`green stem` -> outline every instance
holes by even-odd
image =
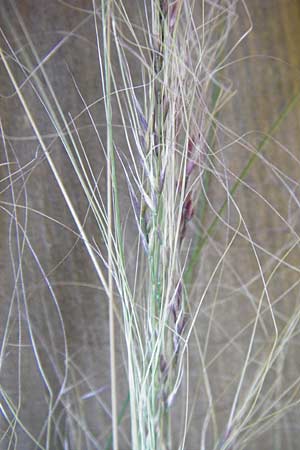
[[[228,199],[234,196],[243,179],[246,177],[259,155],[265,147],[271,136],[275,133],[286,118],[290,111],[294,108],[300,97],[300,92],[293,96],[281,113],[274,122],[267,133],[258,145],[256,152],[252,154],[247,163],[242,170],[240,174],[230,190],[229,195],[223,203],[216,216],[209,227],[204,237],[200,234],[190,259],[190,262],[184,276],[185,282],[188,286],[190,284],[193,277],[193,273],[196,265],[199,259],[200,254],[208,239],[213,233],[220,219],[220,217],[224,212],[228,203]]]
[[[121,410],[118,416],[118,425],[120,425],[125,415],[125,413],[129,404],[130,395],[128,390],[127,396],[124,401],[122,405]],[[111,432],[106,442],[106,444],[104,448],[104,450],[110,450],[112,445],[113,439],[113,433]]]

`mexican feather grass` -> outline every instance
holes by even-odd
[[[38,150],[35,157],[24,165],[18,151],[18,140],[7,134],[5,126],[1,120],[2,170],[2,212],[8,219],[8,238],[13,286],[2,335],[0,359],[1,374],[5,374],[12,338],[16,336],[16,389],[12,392],[1,382],[2,441],[6,449],[23,449],[22,438],[34,449],[130,449],[134,450],[213,449],[217,450],[254,448],[258,438],[286,418],[299,402],[299,375],[285,378],[285,367],[299,327],[299,305],[289,313],[281,309],[283,299],[298,290],[299,270],[293,259],[299,240],[293,214],[285,216],[276,203],[251,183],[251,176],[258,166],[264,166],[286,194],[292,207],[299,207],[297,196],[298,183],[269,159],[265,149],[272,144],[298,165],[296,155],[273,137],[299,100],[297,95],[287,102],[267,132],[254,145],[248,133],[238,134],[225,123],[224,116],[234,96],[234,84],[226,72],[233,66],[235,54],[253,28],[246,1],[240,0],[158,0],[137,2],[134,21],[131,6],[120,0],[94,0],[83,7],[60,2],[70,13],[83,14],[84,18],[41,57],[15,1],[9,3],[19,27],[10,39],[3,28],[0,53],[6,80],[12,90],[10,96],[17,100]],[[52,276],[64,262],[63,257],[50,272],[44,268],[43,255],[36,250],[30,227],[32,215],[63,229],[75,242],[65,259],[72,258],[72,252],[78,245],[97,276],[96,287],[86,282],[86,288],[96,288],[108,303],[109,387],[99,378],[100,390],[92,386],[88,372],[83,372],[69,348],[70,338],[59,292]],[[48,65],[70,40],[78,37],[86,24],[92,32],[99,90],[93,102],[88,102],[72,70],[68,67],[69,80],[80,102],[81,110],[76,116],[66,112],[62,100],[47,71]],[[71,226],[31,203],[30,181],[41,166],[47,166],[72,220]],[[273,251],[253,236],[243,204],[243,195],[266,208],[290,235],[280,246]],[[23,410],[26,397],[23,391],[24,361],[23,346],[30,349],[38,376],[42,382],[42,404],[47,407],[39,433],[33,432]],[[33,261],[48,295],[52,313],[44,312],[46,319],[43,333],[34,315],[32,297],[27,286],[28,257]],[[91,427],[83,403],[92,397],[106,416],[106,428],[99,422],[100,432]],[[47,136],[44,132],[26,89],[30,90],[52,130]],[[292,273],[296,281],[283,291],[274,289],[282,271]],[[93,137],[93,145],[85,144],[79,118],[84,115],[88,120],[88,128]],[[69,173],[61,168],[54,146],[58,142],[65,158]],[[236,40],[234,31],[241,14],[248,24]],[[254,271],[238,271],[244,257],[250,260]],[[243,156],[242,163],[236,170],[233,150],[238,147]],[[100,108],[105,122],[99,125],[93,107]],[[280,427],[273,448],[281,448]],[[95,155],[103,162],[101,169],[93,162]],[[78,207],[77,196],[83,199],[86,209]],[[59,334],[61,346],[58,353],[56,339]],[[74,181],[74,189],[68,180],[69,175]],[[27,43],[22,48],[20,35]],[[40,408],[33,402],[31,409]]]

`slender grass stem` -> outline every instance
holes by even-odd
[[[256,150],[250,157],[247,163],[238,176],[231,189],[229,198],[233,197],[241,184],[241,181],[245,179],[258,157],[269,141],[270,137],[278,130],[288,115],[298,103],[300,97],[300,93],[296,93],[290,100],[271,126],[269,130],[259,144]],[[216,216],[208,228],[205,236],[203,237],[200,233],[198,240],[192,253],[188,267],[185,273],[185,282],[189,285],[192,279],[194,270],[199,260],[199,257],[203,248],[207,242],[208,238],[212,236],[215,229],[219,222],[220,218],[224,212],[228,203],[228,197],[227,197],[218,211]]]

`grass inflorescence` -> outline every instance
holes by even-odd
[[[71,32],[66,33],[44,57],[40,56],[23,19],[14,1],[11,7],[26,45],[22,47],[18,33],[13,31],[14,46],[3,29],[0,53],[6,79],[13,90],[7,97],[17,99],[37,150],[34,158],[25,163],[15,147],[19,141],[9,135],[1,121],[1,132],[4,164],[2,212],[8,217],[8,242],[13,287],[3,332],[0,359],[2,374],[8,370],[5,362],[14,336],[17,355],[13,361],[17,369],[14,393],[1,382],[3,439],[7,448],[66,449],[162,450],[199,448],[221,450],[247,448],[299,403],[299,375],[284,383],[285,357],[297,332],[299,308],[295,307],[291,314],[277,310],[277,305],[299,282],[279,294],[273,294],[276,277],[282,269],[298,275],[297,265],[290,261],[299,242],[296,228],[275,203],[253,186],[248,179],[258,165],[265,166],[297,206],[295,181],[269,160],[263,151],[271,142],[299,164],[298,160],[273,137],[299,99],[297,95],[287,103],[257,145],[251,144],[248,134],[238,135],[221,121],[233,96],[233,81],[225,75],[232,56],[252,30],[252,24],[246,2],[242,0],[167,0],[139,1],[133,13],[130,5],[116,0],[93,0],[87,9],[62,3],[68,10],[86,15]],[[64,310],[59,288],[53,277],[80,245],[81,259],[93,266],[97,282],[69,282],[71,288],[97,289],[108,302],[108,324],[101,315],[96,332],[109,346],[109,377],[104,382],[96,376],[101,388],[96,387],[77,361],[78,348],[70,352],[72,333],[67,330],[70,317]],[[97,58],[90,62],[97,70],[97,99],[89,104],[68,64],[68,75],[82,109],[76,116],[66,112],[47,71],[47,65],[72,38],[80,36],[80,29],[87,23],[92,26],[93,49]],[[271,212],[290,233],[290,238],[278,249],[272,250],[252,236],[239,191],[246,191]],[[70,249],[49,269],[31,234],[31,215],[64,230],[74,240]],[[32,205],[30,181],[46,163],[51,172],[51,186],[56,185],[71,219],[67,223]],[[40,386],[42,405],[32,403],[31,408],[45,411],[38,432],[33,431],[24,409],[26,372],[23,347],[29,348]],[[29,259],[35,263],[41,284],[47,290],[46,301],[35,307],[32,299],[39,297],[25,285],[30,276]],[[94,399],[106,419],[97,423],[101,431],[95,432],[85,405],[87,399]],[[77,125],[82,114],[87,117],[93,145],[84,143],[84,127]],[[236,145],[246,155],[237,171],[230,158]],[[235,41],[234,32],[240,15],[247,19],[247,29]],[[41,108],[52,133],[45,134],[36,109]],[[87,322],[83,334],[89,341],[93,324]],[[92,109],[98,107],[104,122],[99,124]],[[249,260],[249,272],[239,270],[244,258]],[[63,164],[57,157],[57,141],[64,156]],[[35,100],[28,100],[27,87]]]

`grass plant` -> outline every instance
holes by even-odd
[[[38,148],[35,156],[25,163],[20,151],[26,139],[10,136],[1,120],[2,172],[2,192],[1,211],[7,219],[7,238],[11,268],[12,288],[6,310],[0,351],[1,385],[2,442],[6,449],[77,450],[95,449],[132,450],[214,449],[219,450],[259,448],[256,440],[282,423],[270,449],[281,448],[287,415],[299,405],[300,374],[286,375],[299,327],[299,305],[283,308],[284,299],[298,295],[299,271],[296,261],[299,241],[296,223],[299,204],[297,196],[298,182],[270,159],[265,149],[274,146],[298,167],[299,161],[293,151],[275,139],[275,134],[298,103],[299,94],[288,100],[259,142],[253,145],[248,133],[240,135],[226,125],[224,117],[234,94],[234,83],[225,73],[234,61],[233,56],[252,30],[252,23],[246,0],[167,0],[139,1],[134,20],[130,3],[117,0],[92,0],[87,6],[61,3],[71,14],[77,11],[85,17],[41,57],[15,1],[9,3],[18,25],[18,32],[13,30],[13,41],[2,28],[0,54],[6,80],[12,90],[5,100],[15,99],[32,134],[29,142]],[[99,378],[100,389],[95,388],[69,348],[72,335],[67,329],[60,286],[52,277],[78,247],[97,276],[96,282],[68,282],[75,291],[79,286],[97,290],[108,303],[109,387]],[[92,30],[99,86],[96,101],[88,103],[74,74],[69,70],[70,82],[81,104],[81,111],[75,116],[67,112],[47,70],[50,62],[70,40],[77,37],[86,23]],[[41,223],[48,223],[71,236],[74,242],[70,250],[49,269],[31,229],[32,215]],[[72,220],[65,222],[31,203],[31,181],[42,166],[49,168],[43,189],[55,185]],[[260,204],[289,235],[276,250],[255,237],[244,201]],[[26,408],[26,357],[28,350],[43,393],[39,401],[46,412],[38,433],[32,431]],[[287,212],[251,182],[251,177],[258,167],[265,167],[270,177],[289,199],[290,207]],[[28,288],[32,261],[48,294],[41,318],[35,317],[37,293]],[[92,429],[84,401],[92,398],[106,417],[98,432]],[[16,346],[14,390],[7,388],[5,379],[11,346]],[[79,119],[83,114],[87,118],[94,145],[85,145]],[[230,159],[237,146],[244,156],[237,170]],[[234,37],[240,14],[247,22],[247,30]],[[44,133],[39,121],[39,108],[47,119],[51,134]],[[295,282],[282,289],[276,286],[288,272]],[[93,109],[98,106],[105,121],[100,126]],[[248,259],[251,270],[239,271],[244,259]],[[65,159],[63,165],[57,155],[57,143]],[[33,402],[30,407],[34,410],[42,406]],[[96,156],[102,165],[92,163]],[[101,316],[100,330],[106,320]],[[23,48],[20,36],[27,42]]]

